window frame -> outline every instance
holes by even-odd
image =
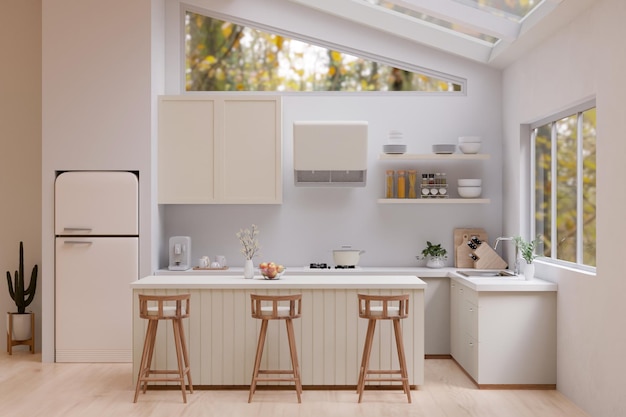
[[[535,195],[536,185],[536,138],[537,128],[551,124],[551,155],[558,155],[556,136],[556,122],[567,117],[576,116],[577,120],[577,158],[576,177],[577,191],[576,202],[577,206],[576,225],[576,262],[565,261],[557,258],[558,254],[553,251],[550,257],[540,256],[538,260],[575,270],[596,274],[597,266],[582,264],[583,256],[583,191],[583,138],[582,115],[586,110],[597,109],[595,97],[586,100],[527,125],[530,137],[529,168],[529,224],[530,236],[536,236],[536,200]],[[553,238],[557,235],[556,231],[557,209],[556,199],[557,195],[557,181],[553,180],[551,184],[551,234]],[[551,165],[551,178],[557,178],[557,158],[552,158]]]
[[[272,26],[254,22],[231,15],[183,3],[180,3],[178,19],[179,33],[178,45],[179,53],[179,68],[178,83],[181,94],[206,94],[206,91],[186,91],[186,61],[185,17],[187,12],[202,14],[209,17],[230,22],[238,25],[247,26],[253,29],[271,33],[336,51],[415,73],[421,74],[460,85],[460,91],[336,91],[246,91],[241,92],[246,94],[317,95],[339,94],[346,95],[387,95],[391,94],[404,95],[453,96],[467,96],[467,79],[459,76],[423,67],[404,61],[393,59],[364,51],[359,49],[337,44],[313,37],[295,33]],[[240,93],[236,91],[215,91],[211,93],[232,94]]]

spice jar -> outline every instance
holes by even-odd
[[[417,197],[416,193],[417,179],[417,171],[415,170],[408,170],[408,198],[415,198]]]
[[[397,182],[396,192],[397,198],[406,198],[406,172],[403,170],[398,170],[397,173],[397,177],[396,184]]]
[[[394,198],[394,171],[392,170],[387,170],[386,173],[386,198]]]

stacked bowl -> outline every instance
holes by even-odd
[[[388,141],[389,143],[383,145],[383,152],[389,154],[404,154],[406,151],[406,145],[403,139],[403,132],[396,130],[392,130],[389,132]]]
[[[465,198],[476,198],[480,196],[482,191],[482,179],[458,179],[458,185],[457,190],[460,197]]]
[[[458,138],[459,145],[458,146],[460,151],[465,154],[476,154],[480,149],[482,140],[480,136],[462,136]]]

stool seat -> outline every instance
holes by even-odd
[[[365,383],[370,381],[389,382],[397,381],[402,383],[402,388],[407,397],[409,403],[411,403],[410,387],[403,343],[400,320],[408,317],[409,311],[409,294],[387,296],[358,294],[359,317],[369,320],[357,386],[358,400],[359,404],[362,399]],[[400,369],[396,370],[369,370],[369,362],[377,320],[392,320]],[[382,375],[380,374],[400,375],[396,377],[369,377],[369,375]]]
[[[286,317],[290,315],[290,307],[286,306],[277,306],[277,310],[276,313],[277,315],[282,317]],[[261,309],[261,315],[273,315],[274,311],[272,306],[262,306]]]
[[[250,403],[259,381],[270,381],[274,382],[285,381],[294,382],[298,401],[300,404],[302,388],[294,333],[292,320],[300,317],[301,313],[301,294],[278,296],[251,294],[251,317],[262,320],[261,324],[252,377],[248,402]],[[292,366],[292,370],[261,370],[260,367],[269,320],[285,320],[289,347]],[[288,377],[259,377],[259,375],[292,375]]]
[[[158,307],[147,307],[147,316],[159,316],[159,319],[174,318],[179,318],[186,317],[186,312],[184,307],[181,308],[181,310],[178,315],[175,306],[164,306],[160,313]]]
[[[185,376],[186,375],[190,393],[193,393],[193,388],[182,319],[189,317],[189,310],[190,294],[186,294],[163,296],[139,294],[139,317],[149,320],[137,379],[134,402],[137,402],[140,389],[145,393],[149,382],[162,382],[173,381],[180,382],[183,400],[186,404]],[[177,359],[177,370],[163,370],[151,369],[151,366],[159,320],[171,320],[173,328],[173,336]],[[163,375],[175,375],[173,376],[161,376]]]

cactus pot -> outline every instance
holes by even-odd
[[[31,318],[32,312],[22,313],[24,314],[16,313],[7,313],[7,333],[9,328],[9,322],[12,321],[13,333],[11,336],[11,341],[26,341],[31,339],[33,329],[31,329]]]

